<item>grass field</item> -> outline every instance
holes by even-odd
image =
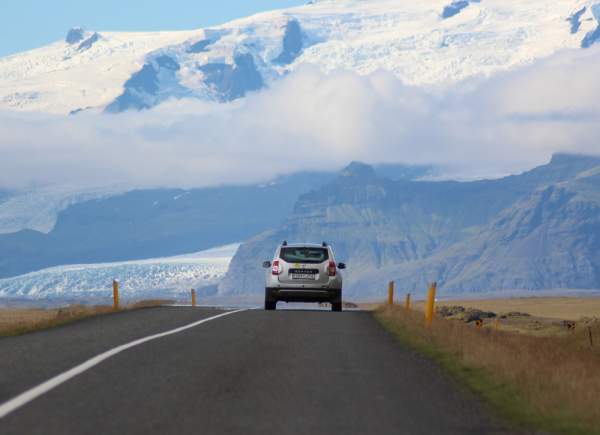
[[[518,328],[494,328],[492,323],[479,327],[461,320],[436,317],[430,329],[424,326],[423,313],[417,309],[409,311],[397,305],[392,307],[382,306],[375,311],[376,318],[402,341],[437,361],[451,374],[479,394],[504,416],[519,424],[535,430],[569,434],[600,433],[600,321],[590,320],[575,322],[575,328],[556,329],[557,333],[543,335],[525,334]],[[500,301],[443,301],[447,305],[466,305],[499,313],[513,311],[534,311],[540,314],[557,316],[547,321],[556,323],[563,317],[579,318],[590,314],[583,300],[567,304],[561,313],[559,300],[542,301],[538,300]],[[596,345],[591,345],[589,338],[590,331],[597,341]],[[525,316],[526,321],[534,322],[541,318]]]

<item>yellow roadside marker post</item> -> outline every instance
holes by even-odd
[[[195,289],[191,289],[191,293],[192,307],[196,307],[196,293]]]
[[[410,310],[411,302],[411,295],[409,292],[406,296],[405,303],[405,308],[406,310]]]
[[[113,281],[113,306],[114,310],[118,310],[119,308],[119,282],[116,278]]]
[[[388,305],[391,306],[394,304],[394,281],[390,281],[388,285]]]
[[[428,298],[425,313],[425,323],[427,327],[430,327],[432,323],[434,312],[435,296],[437,287],[437,283],[435,282],[431,284],[429,289]]]

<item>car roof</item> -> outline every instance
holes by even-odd
[[[319,248],[324,248],[329,246],[323,246],[323,244],[307,243],[289,243],[285,245],[282,244],[279,246],[284,247],[300,247]]]

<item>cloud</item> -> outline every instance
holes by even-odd
[[[587,50],[566,51],[518,70],[463,83],[442,94],[432,94],[423,89],[406,86],[390,73],[380,72],[367,76],[341,71],[324,75],[314,66],[305,66],[268,89],[231,104],[219,104],[190,100],[169,101],[152,110],[112,115],[85,113],[69,117],[9,112],[0,113],[0,187],[63,184],[87,186],[120,183],[138,187],[161,186],[187,187],[263,181],[279,174],[300,170],[338,169],[353,160],[439,165],[460,176],[493,175],[516,172],[547,161],[552,154],[561,151],[600,155],[600,47]]]

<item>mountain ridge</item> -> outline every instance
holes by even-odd
[[[184,254],[243,240],[277,225],[289,215],[298,196],[321,186],[336,176],[334,172],[301,172],[279,177],[263,184],[242,186],[227,186],[192,189],[150,189],[102,191],[73,196],[72,191],[56,192],[44,190],[37,192],[23,192],[20,196],[14,197],[8,192],[4,203],[0,192],[0,278],[13,276],[57,265],[135,260]],[[431,167],[388,165],[380,168],[386,176],[394,179],[417,178],[431,172]],[[20,210],[28,213],[22,216],[17,215]],[[47,213],[58,213],[54,218]]]
[[[301,196],[294,208],[294,212],[281,227],[264,233],[241,245],[219,289],[221,293],[260,293],[263,279],[259,260],[270,258],[280,240],[303,241],[327,240],[334,246],[338,259],[349,265],[346,280],[347,294],[351,297],[367,298],[379,293],[388,280],[395,279],[400,290],[419,293],[426,289],[428,281],[437,281],[445,292],[464,292],[488,290],[521,289],[549,290],[557,288],[600,288],[600,243],[597,235],[600,230],[600,158],[582,156],[556,155],[550,163],[521,174],[500,179],[472,182],[437,182],[409,181],[391,182],[374,176],[369,179],[340,176],[318,191]],[[528,252],[531,261],[522,261]]]

